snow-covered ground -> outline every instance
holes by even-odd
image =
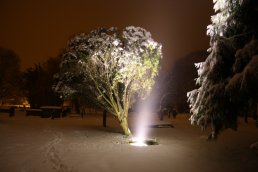
[[[82,119],[79,117],[68,117],[55,119],[26,116],[23,112],[17,111],[15,117],[8,118],[8,114],[0,113],[0,172],[49,172],[53,171],[64,172],[104,172],[108,171],[117,172],[137,171],[148,172],[217,172],[253,172],[258,170],[258,156],[255,151],[249,148],[250,145],[258,140],[258,128],[255,127],[255,122],[251,119],[247,125],[241,118],[238,132],[227,130],[222,133],[216,141],[206,141],[207,132],[203,133],[199,128],[190,125],[189,119],[189,114],[179,114],[176,119],[165,117],[164,121],[160,122],[155,115],[150,124],[170,123],[174,125],[174,128],[148,128],[150,137],[158,139],[159,145],[144,147],[136,147],[128,145],[128,140],[120,134],[121,130],[114,117],[108,116],[107,122],[108,128],[101,128],[102,121],[101,114],[95,115],[91,114],[86,116]],[[129,120],[133,132],[135,132],[137,115],[130,115]]]

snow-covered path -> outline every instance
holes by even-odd
[[[258,140],[258,130],[251,119],[248,125],[240,121],[239,131],[227,130],[220,135],[217,141],[210,142],[205,140],[205,133],[202,133],[199,128],[191,126],[188,120],[188,115],[181,114],[175,119],[170,119],[166,118],[162,123],[172,123],[176,128],[149,128],[149,135],[159,140],[160,145],[145,147],[134,147],[127,144],[127,140],[119,133],[121,130],[118,124],[112,117],[108,117],[108,128],[102,128],[101,125],[102,120],[100,115],[89,115],[82,119],[78,117],[68,117],[60,119],[45,119],[37,117],[26,117],[23,112],[18,112],[15,117],[9,118],[8,115],[0,113],[0,172],[30,172],[34,171],[39,172],[53,171],[64,172],[83,172],[87,171],[96,172],[103,172],[107,171],[118,172],[136,171],[161,172],[181,171],[216,172],[220,171],[235,172],[241,172],[256,171],[258,168],[258,156],[255,151],[250,149],[249,145]],[[130,124],[134,132],[137,117],[132,115],[130,118]],[[152,120],[152,124],[157,124],[161,123],[155,116]]]

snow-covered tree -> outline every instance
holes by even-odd
[[[207,33],[210,37],[210,47],[208,50],[210,53],[205,62],[195,64],[198,69],[198,77],[195,82],[201,87],[188,93],[188,97],[192,114],[190,119],[192,124],[200,125],[202,128],[206,128],[210,122],[212,128],[212,132],[209,138],[216,138],[218,132],[225,128],[237,129],[237,116],[249,113],[254,115],[257,119],[258,87],[258,21],[258,0],[213,0],[214,4],[215,15],[211,17],[212,24],[207,27]]]
[[[154,83],[154,80],[158,73],[160,60],[162,56],[161,45],[156,42],[151,38],[151,34],[142,28],[130,26],[125,28],[121,33],[115,28],[111,28],[107,29],[103,28],[99,28],[87,34],[81,33],[70,40],[66,49],[63,54],[63,59],[60,65],[60,72],[58,76],[58,82],[53,88],[64,97],[68,97],[74,95],[79,95],[84,96],[114,115],[118,120],[122,128],[125,135],[130,135],[131,133],[128,127],[128,123],[127,119],[129,107],[133,104],[136,98],[145,98],[150,92]]]

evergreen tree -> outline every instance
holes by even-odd
[[[130,135],[131,133],[128,127],[127,117],[129,108],[133,104],[137,97],[144,98],[148,95],[151,90],[154,83],[154,80],[158,72],[159,64],[161,56],[161,46],[151,38],[151,34],[142,28],[130,26],[125,28],[121,34],[116,28],[111,28],[107,29],[103,28],[99,28],[86,35],[84,33],[76,36],[69,41],[68,46],[63,54],[63,59],[60,65],[60,72],[58,76],[58,81],[53,88],[65,98],[75,95],[79,95],[87,98],[102,108],[114,115],[118,120],[122,128],[125,135]]]
[[[43,65],[40,64],[36,64],[32,67],[28,68],[22,75],[23,80],[23,84],[22,91],[23,89],[23,94],[27,97],[31,107],[34,108],[38,108],[42,106],[53,105],[61,105],[61,100],[55,92],[53,91],[52,86],[54,82],[54,78],[53,75],[59,71],[58,67],[60,63],[61,59],[60,57],[55,57],[57,58],[49,58],[45,63],[44,61]]]
[[[186,93],[198,87],[195,84],[194,80],[197,76],[197,72],[193,64],[196,63],[200,62],[205,60],[208,54],[205,50],[203,51],[198,51],[187,54],[186,56],[182,57],[176,61],[175,62],[172,68],[172,69],[164,79],[163,84],[165,88],[163,92],[163,95],[165,95],[164,100],[166,104],[171,106],[177,109],[178,112],[189,112],[189,107],[187,102],[187,98]]]
[[[258,16],[258,0],[213,0],[216,14],[211,17],[212,24],[207,27],[207,33],[210,37],[210,47],[208,50],[210,53],[205,62],[195,64],[198,69],[198,77],[196,82],[200,87],[188,93],[188,97],[192,114],[190,119],[192,124],[200,125],[202,128],[206,128],[210,122],[212,128],[212,132],[209,138],[216,138],[217,134],[224,128],[237,128],[237,116],[238,116],[244,113],[252,113],[257,119],[258,85],[258,24],[257,20]]]

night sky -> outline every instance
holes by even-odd
[[[214,13],[212,7],[213,7],[212,0],[117,0],[0,0],[0,46],[11,49],[16,52],[21,59],[21,66],[23,70],[31,66],[35,63],[43,62],[50,57],[56,57],[65,46],[67,42],[74,34],[82,32],[88,32],[100,26],[105,27],[115,26],[121,28],[132,25],[142,27],[151,32],[154,39],[163,45],[163,62],[162,60],[163,69],[168,69],[175,60],[193,51],[200,50],[206,50],[209,46],[209,37],[206,36],[206,28],[210,21],[210,16]]]

